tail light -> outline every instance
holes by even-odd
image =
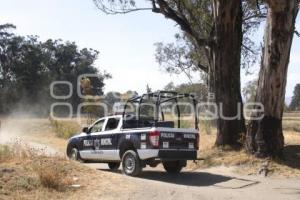
[[[158,148],[159,146],[159,142],[160,132],[158,131],[153,131],[149,133],[149,137],[150,143],[154,148]]]
[[[199,134],[200,133],[196,134],[196,149],[199,150]]]

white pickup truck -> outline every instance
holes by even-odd
[[[70,138],[67,147],[67,153],[68,157],[75,160],[79,160],[87,162],[95,162],[108,163],[109,168],[113,170],[118,169],[121,163],[123,171],[126,175],[137,176],[146,165],[150,165],[151,167],[155,167],[161,162],[168,173],[179,173],[186,164],[187,160],[196,160],[199,141],[199,136],[197,115],[195,115],[195,127],[190,129],[184,128],[180,128],[180,112],[176,112],[179,115],[176,129],[174,121],[165,121],[163,117],[154,116],[153,118],[141,117],[140,114],[144,99],[155,98],[155,106],[159,108],[162,103],[175,100],[179,98],[190,98],[196,107],[196,102],[192,95],[186,94],[179,94],[172,92],[165,92],[152,93],[130,99],[125,106],[123,114],[101,118],[90,126],[83,129],[82,133]],[[129,103],[138,103],[138,111],[136,115],[126,113],[126,109]]]

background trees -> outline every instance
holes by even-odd
[[[108,74],[99,72],[94,65],[98,55],[98,51],[91,49],[79,49],[75,43],[68,42],[64,42],[60,40],[48,40],[44,42],[39,41],[37,36],[29,36],[25,37],[16,35],[11,32],[15,27],[9,24],[0,25],[0,114],[9,114],[14,110],[29,111],[35,114],[47,116],[49,114],[50,104],[56,100],[50,97],[50,84],[54,81],[68,81],[72,83],[73,87],[73,94],[71,98],[62,101],[71,103],[76,111],[78,105],[81,101],[77,94],[77,79],[80,74],[99,74],[98,78],[92,78],[92,86],[94,94],[101,95],[103,92],[104,80],[110,76]],[[56,95],[65,95],[69,93],[69,88],[57,84],[54,91]]]
[[[257,83],[258,81],[256,79],[248,82],[247,82],[245,86],[242,90],[243,95],[245,99],[244,98],[245,102],[251,102],[251,103],[255,102],[255,98],[257,87]]]
[[[294,93],[292,99],[292,100],[289,106],[289,110],[295,111],[298,110],[296,111],[300,110],[300,84],[297,84],[294,89]]]

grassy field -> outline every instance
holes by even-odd
[[[284,113],[283,118],[283,129],[287,131],[291,131],[300,132],[300,112],[290,112],[288,113]]]

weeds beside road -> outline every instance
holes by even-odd
[[[61,121],[55,120],[50,118],[50,120],[49,118],[52,127],[53,127],[55,134],[57,137],[67,139],[71,137],[80,132],[80,126],[77,122],[69,120]]]
[[[46,199],[50,197],[53,199],[56,198],[61,199],[62,193],[72,193],[77,191],[71,186],[76,183],[73,179],[73,176],[79,171],[80,167],[68,161],[64,158],[56,156],[54,157],[45,156],[43,152],[24,145],[19,143],[15,143],[10,145],[0,145],[0,199]]]

